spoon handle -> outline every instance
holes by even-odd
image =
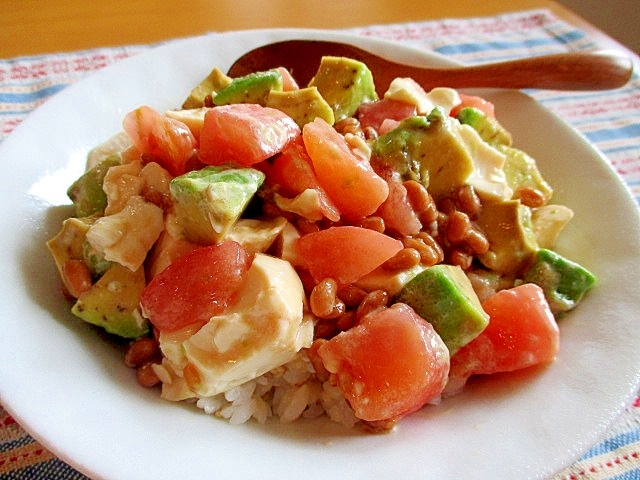
[[[621,87],[628,82],[633,70],[633,65],[630,59],[624,55],[609,51],[577,52],[548,55],[475,66],[450,68],[435,72],[416,68],[412,75],[421,85],[434,86],[434,82],[454,88],[469,87],[495,87],[519,89],[530,88],[565,90],[603,90]]]
[[[229,75],[233,77],[282,65],[289,69],[300,84],[306,85],[315,73],[323,55],[345,56],[362,61],[370,68],[374,76],[378,93],[383,94],[392,80],[397,77],[411,77],[428,90],[435,87],[468,88],[478,87],[522,89],[532,88],[558,90],[602,90],[618,88],[627,83],[633,72],[633,61],[623,54],[615,51],[573,52],[539,56],[481,65],[437,68],[419,67],[394,62],[352,45],[326,41],[302,40],[288,40],[259,47],[245,54],[234,63],[229,70]]]

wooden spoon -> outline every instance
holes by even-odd
[[[289,69],[299,85],[307,85],[317,70],[322,56],[343,56],[363,61],[373,73],[379,95],[383,94],[392,80],[397,77],[410,77],[420,83],[425,90],[440,86],[455,88],[480,87],[521,89],[530,88],[560,90],[602,90],[618,88],[627,83],[633,71],[633,64],[629,58],[620,53],[609,51],[563,53],[474,66],[428,68],[405,65],[391,61],[351,45],[327,41],[303,40],[288,40],[261,46],[243,55],[231,67],[227,73],[232,77],[242,76],[249,73],[282,66]]]

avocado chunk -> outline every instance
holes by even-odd
[[[459,111],[456,117],[462,124],[469,125],[477,131],[482,139],[486,142],[493,145],[504,145],[511,146],[512,142],[511,134],[499,123],[497,119],[488,116],[479,109],[472,107],[465,107]]]
[[[253,197],[265,179],[265,175],[261,171],[250,168],[236,168],[220,166],[209,166],[199,170],[189,172],[173,179],[170,184],[170,191],[174,201],[177,220],[184,230],[185,237],[192,242],[202,244],[212,244],[218,242],[240,217]]]
[[[403,180],[416,180],[423,184],[436,200],[449,195],[456,189],[467,184],[474,186],[479,194],[498,199],[511,198],[512,190],[507,186],[503,168],[505,159],[504,155],[484,142],[472,128],[461,129],[459,122],[445,114],[441,107],[435,107],[428,116],[414,116],[401,121],[397,128],[376,139],[372,145],[371,164],[377,172],[392,170],[400,174]]]
[[[388,133],[377,138],[372,145],[371,164],[377,172],[391,170],[400,174],[403,180],[415,180],[427,187],[429,186],[429,171],[427,161],[429,130],[431,125],[427,118],[422,116],[414,116],[401,121],[398,127]]]
[[[104,178],[109,168],[120,164],[119,156],[111,155],[101,162],[88,170],[75,181],[67,190],[67,194],[74,204],[75,214],[76,217],[87,217],[93,215],[102,215],[107,205],[107,198],[102,186]]]
[[[223,73],[220,69],[216,67],[210,72],[208,76],[192,89],[188,98],[183,102],[182,109],[195,109],[211,105],[205,105],[207,96],[215,96],[216,92],[229,85],[232,82],[232,78]]]
[[[553,189],[542,176],[539,171],[535,160],[526,153],[516,148],[505,145],[500,145],[496,148],[505,154],[506,157],[504,167],[505,174],[507,182],[514,192],[514,198],[520,198],[523,194],[523,190],[528,189],[534,191],[540,202],[539,206],[546,205],[551,199],[553,195]]]
[[[596,279],[594,274],[582,266],[549,249],[540,249],[537,253],[533,264],[524,275],[524,281],[537,284],[542,288],[552,311],[555,314],[566,312],[576,307],[590,289],[595,285]]]
[[[479,213],[477,223],[489,241],[490,247],[488,252],[478,257],[481,263],[490,269],[503,274],[517,274],[527,267],[539,248],[532,228],[531,217],[531,209],[522,204],[519,200],[509,200],[502,202],[485,203]]]
[[[61,230],[52,238],[46,242],[46,244],[54,260],[57,269],[64,286],[68,292],[72,291],[71,282],[66,273],[65,264],[70,260],[83,260],[83,251],[86,240],[86,235],[91,225],[96,219],[92,217],[86,218],[75,218],[71,217],[64,220]]]
[[[87,291],[80,296],[72,308],[72,313],[87,322],[102,328],[112,334],[126,338],[137,338],[149,332],[149,326],[147,322],[141,315],[138,308],[140,295],[145,286],[145,277],[143,267],[134,272],[117,263],[113,263],[100,279]]]
[[[97,251],[88,241],[85,241],[82,249],[82,257],[93,276],[101,276],[110,268],[113,262],[105,259],[104,253]]]
[[[247,103],[258,104],[265,106],[268,95],[271,90],[275,90],[282,91],[283,85],[283,81],[281,73],[276,70],[267,70],[269,71],[254,72],[244,76],[233,79],[231,83],[217,92],[213,99],[214,105],[218,106],[241,103]]]
[[[267,107],[275,108],[289,115],[301,128],[307,123],[311,122],[318,117],[326,121],[329,125],[333,125],[335,119],[333,111],[327,102],[320,94],[316,87],[309,87],[296,90],[286,91],[271,90],[268,95],[266,103]]]
[[[395,300],[409,305],[421,316],[432,325],[447,346],[452,355],[480,334],[488,326],[489,316],[483,309],[470,281],[462,269],[458,266],[439,264],[428,268],[417,275],[405,285],[397,296]]]
[[[318,70],[308,86],[315,86],[326,101],[332,108],[336,122],[354,115],[362,103],[378,100],[372,73],[364,63],[350,58],[330,56],[325,56],[321,60]]]

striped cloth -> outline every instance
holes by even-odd
[[[540,54],[592,49],[600,47],[588,34],[560,20],[545,10],[535,10],[485,18],[451,19],[414,23],[370,26],[347,30],[352,33],[386,39],[437,52],[464,63],[475,64]],[[635,198],[640,201],[640,76],[636,72],[627,87],[609,92],[582,92],[530,91],[531,95],[583,134],[604,153],[629,186]],[[34,109],[60,90],[96,71],[152,47],[136,45],[4,60],[0,60],[0,142]],[[591,479],[610,479],[623,480],[640,479],[640,396],[636,398],[605,438],[591,449],[576,463],[555,476],[552,480]],[[61,479],[86,478],[55,457],[32,438],[0,406],[0,478]],[[635,55],[636,71],[640,66],[640,59]]]

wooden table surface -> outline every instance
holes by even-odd
[[[259,28],[294,27],[313,28],[347,28],[365,25],[417,21],[451,17],[488,16],[520,10],[546,8],[564,20],[598,35],[605,35],[579,16],[558,3],[548,0],[487,0],[481,1],[455,0],[446,2],[422,0],[194,0],[189,2],[150,0],[50,0],[0,0],[0,58],[12,58],[18,56],[70,51],[99,47],[150,43],[209,32]]]

